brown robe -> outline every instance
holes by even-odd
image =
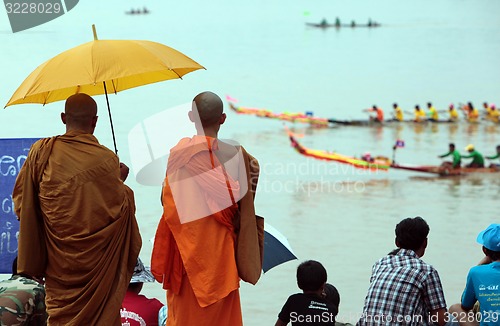
[[[120,180],[119,159],[112,151],[101,145],[93,135],[72,131],[61,136],[39,140],[32,147],[16,181],[13,194],[16,213],[20,221],[18,256],[18,272],[45,277],[46,302],[50,325],[121,325],[119,311],[141,247],[141,239],[136,219],[133,192]]]

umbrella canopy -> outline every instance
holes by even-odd
[[[31,103],[45,104],[66,99],[70,96],[77,93],[84,93],[91,96],[105,94],[111,126],[116,154],[117,152],[115,136],[107,94],[161,81],[181,78],[186,74],[196,70],[205,68],[190,58],[175,49],[159,43],[142,40],[98,40],[94,25],[93,24],[94,41],[83,44],[61,53],[37,67],[23,82],[14,93],[5,107],[16,104]]]
[[[66,99],[70,96],[77,93],[85,93],[91,96],[105,94],[104,81],[108,92],[117,92],[136,87],[161,81],[180,78],[186,74],[204,67],[180,52],[163,44],[142,40],[94,40],[61,53],[42,64],[27,77],[14,93],[6,106],[27,103],[38,103],[45,104]]]
[[[265,223],[264,230],[264,246],[263,269],[264,273],[276,266],[291,260],[297,259],[288,241],[285,236],[276,229],[269,224]]]

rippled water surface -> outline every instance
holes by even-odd
[[[316,116],[343,119],[367,119],[362,110],[374,104],[381,106],[389,117],[392,103],[397,101],[406,112],[431,100],[440,111],[452,103],[474,102],[478,108],[483,101],[500,102],[500,37],[500,2],[494,0],[388,1],[265,1],[237,2],[225,0],[147,3],[151,15],[131,16],[123,13],[144,3],[116,1],[80,2],[72,11],[48,24],[12,35],[6,15],[0,15],[1,69],[0,103],[6,103],[19,84],[38,65],[60,52],[92,39],[91,24],[96,24],[99,39],[146,39],[164,43],[187,54],[207,68],[176,80],[141,87],[110,96],[120,157],[125,163],[130,164],[127,136],[132,127],[147,117],[179,104],[188,102],[200,91],[211,90],[222,96],[228,94],[238,99],[240,105],[266,108],[277,111],[313,111]],[[424,260],[434,265],[440,273],[448,303],[458,303],[468,269],[481,258],[480,246],[474,242],[477,233],[492,222],[498,222],[498,201],[500,180],[497,175],[473,175],[461,178],[445,178],[405,171],[368,172],[333,163],[304,158],[292,149],[281,122],[227,112],[228,117],[220,136],[240,141],[260,162],[262,170],[256,202],[257,212],[287,236],[299,259],[277,267],[264,274],[256,286],[242,284],[241,293],[245,325],[272,325],[287,296],[296,292],[295,270],[300,260],[313,259],[321,261],[328,270],[330,282],[337,286],[341,295],[340,318],[353,322],[361,311],[373,262],[394,248],[394,227],[402,218],[420,215],[430,224],[429,244]],[[395,154],[399,162],[414,164],[440,164],[439,154],[446,152],[448,143],[455,142],[461,151],[469,143],[490,156],[499,142],[499,126],[483,122],[477,125],[418,125],[408,124],[386,127],[343,127],[316,129],[301,125],[288,126],[303,136],[300,140],[305,146],[359,156],[365,152],[391,157],[395,139],[404,139],[406,146]],[[0,136],[4,138],[21,137],[40,137],[64,132],[63,125],[58,121],[64,103],[14,106],[0,111]],[[135,190],[138,218],[144,241],[141,257],[148,262],[152,247],[149,241],[154,235],[161,208],[159,201],[160,188],[140,185],[130,177],[127,183]],[[383,24],[377,29],[355,28],[320,30],[305,26],[305,22],[318,22],[324,17],[333,21],[337,16],[344,21],[355,20],[363,24],[370,18]],[[96,136],[109,148],[112,144],[104,97],[99,95],[100,118]],[[165,301],[164,292],[158,285],[149,284],[144,292]]]

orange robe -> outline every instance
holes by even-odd
[[[245,179],[233,178],[220,163],[216,154],[219,148],[217,139],[195,135],[192,139],[184,139],[171,150],[162,196],[164,210],[157,229],[152,257],[152,272],[167,291],[168,316],[167,321],[168,326],[180,325],[233,326],[243,325],[239,295],[239,277],[235,251],[237,236],[236,232],[244,219],[255,220],[253,197],[257,180],[252,179],[245,169],[251,159],[243,148],[235,149],[246,162],[239,169]],[[262,263],[261,258],[262,251],[260,247],[261,235],[255,231],[254,251],[258,251],[256,266],[260,276]],[[258,168],[258,162],[252,158],[254,168]]]
[[[26,274],[45,277],[46,302],[50,325],[121,325],[119,311],[141,247],[141,238],[136,220],[133,193],[120,179],[118,158],[112,151],[101,145],[93,135],[74,131],[61,136],[39,140],[33,145],[16,181],[13,196],[17,215],[20,221],[20,229],[18,253],[18,271]]]

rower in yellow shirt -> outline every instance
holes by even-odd
[[[414,121],[417,122],[422,122],[426,121],[426,115],[424,111],[420,109],[420,107],[419,105],[415,105],[414,116]]]
[[[488,118],[488,120],[489,120],[495,123],[499,123],[500,121],[500,112],[496,109],[495,104],[491,104],[490,107]]]
[[[455,108],[453,103],[452,102],[449,106],[449,110],[448,111],[449,117],[448,121],[454,122],[458,121],[459,117],[458,111]]]
[[[427,103],[428,111],[429,120],[434,121],[438,121],[439,118],[437,110],[433,107],[431,102],[429,102]]]
[[[393,104],[394,114],[394,119],[398,121],[403,121],[403,112],[401,108],[399,107],[397,103],[395,103]]]

